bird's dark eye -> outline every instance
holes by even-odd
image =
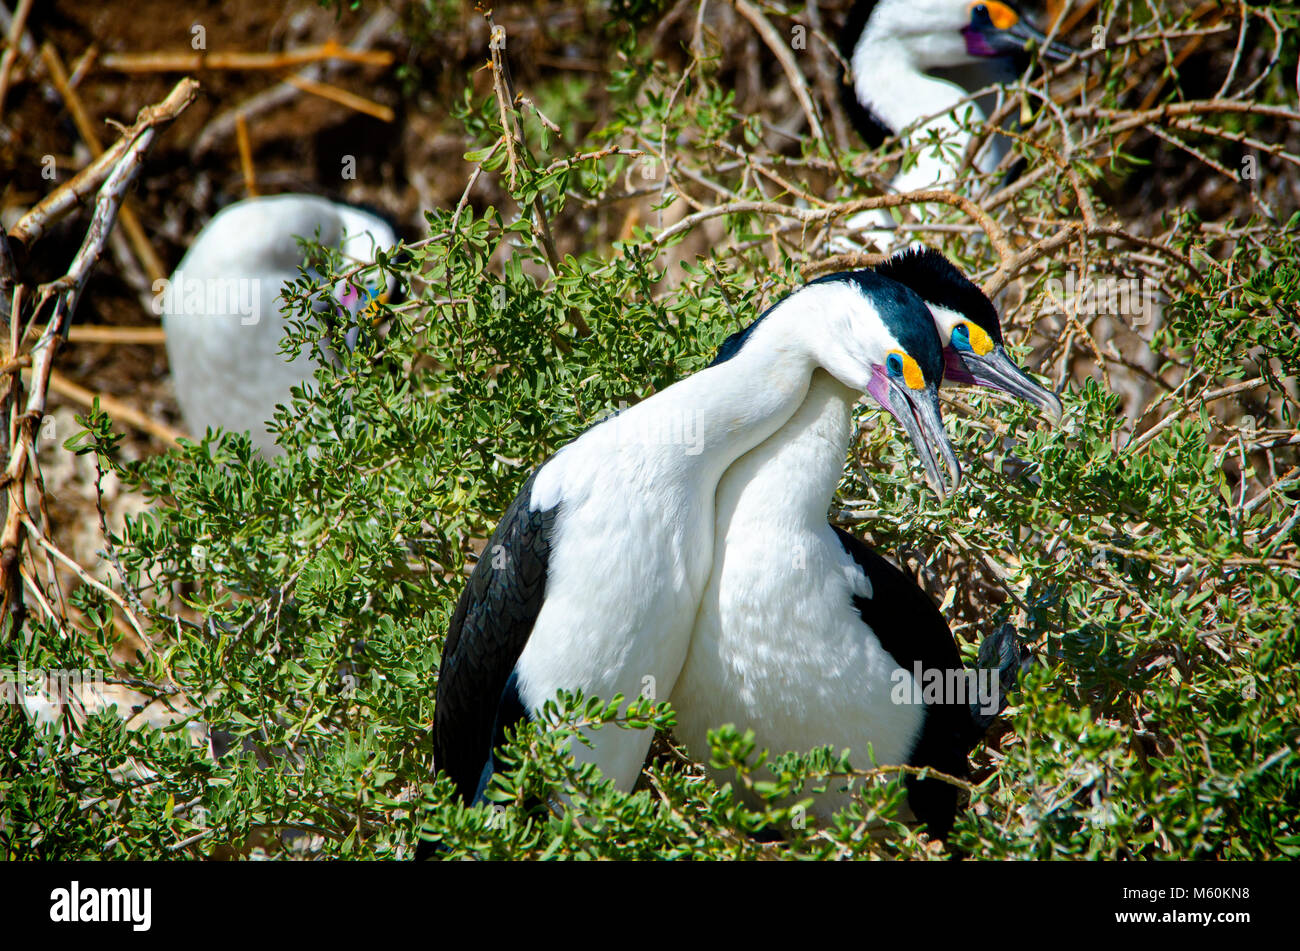
[[[950,341],[953,347],[959,350],[967,351],[972,349],[968,326],[963,323],[957,325],[954,329],[951,336]]]
[[[892,353],[887,356],[886,365],[888,370],[891,375],[895,377],[901,377],[903,374],[903,362],[901,356],[896,353]]]
[[[992,16],[987,6],[981,3],[971,7],[970,12],[970,26],[979,29],[985,29],[993,26]]]

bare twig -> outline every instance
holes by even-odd
[[[359,95],[332,85],[314,80],[298,74],[288,74],[283,77],[285,82],[303,91],[389,123],[394,122],[395,114],[391,108]]]
[[[58,53],[50,42],[41,47],[41,54],[52,81],[59,92],[83,139],[93,155],[98,156],[104,152],[95,126],[91,121],[78,95],[68,82],[66,70]],[[165,278],[168,272],[153,248],[138,218],[130,207],[123,207],[120,211],[123,228],[137,257],[151,281],[157,281]]]
[[[251,144],[245,117],[241,114],[236,117],[236,138],[241,170],[244,182],[245,192],[248,197],[256,197],[259,193],[256,182],[256,175],[253,162]]]
[[[6,39],[6,46],[3,56],[0,60],[0,119],[4,114],[4,102],[7,94],[11,73],[20,49],[20,39],[25,28],[26,21],[33,5],[31,0],[20,0],[10,23]]]
[[[292,100],[301,94],[301,90],[291,82],[286,81],[261,92],[220,113],[210,120],[195,139],[192,151],[195,156],[202,156],[234,133],[238,116],[251,119]],[[396,14],[386,8],[381,8],[371,15],[357,32],[347,48],[350,57],[310,63],[294,75],[312,82],[359,64],[354,61],[358,55],[366,54],[372,44],[396,23]]]
[[[175,53],[109,54],[101,57],[98,66],[99,70],[132,73],[168,72],[197,72],[205,70],[277,70],[326,61],[340,61],[360,65],[385,67],[393,65],[394,57],[389,51],[358,50],[340,45],[337,40],[331,39],[319,46],[276,53],[183,51]]]
[[[162,345],[166,343],[165,330],[161,326],[125,327],[78,324],[70,328],[67,338],[70,343],[95,343],[128,344]]]
[[[775,28],[762,11],[746,0],[730,0],[737,12],[753,26],[780,64],[805,115],[811,132],[818,141],[828,141],[809,91],[807,84],[786,40]]]
[[[11,421],[9,456],[0,485],[8,489],[8,507],[0,543],[0,579],[3,585],[3,619],[9,622],[10,637],[21,627],[22,607],[20,572],[26,507],[25,490],[29,464],[39,424],[44,415],[55,353],[69,326],[89,274],[106,243],[129,185],[135,178],[159,125],[170,121],[190,104],[197,90],[197,82],[182,79],[163,102],[143,110],[124,138],[128,144],[102,185],[86,236],[66,275],[38,289],[33,316],[48,308],[47,326],[29,352],[32,363],[29,388],[24,410]],[[11,354],[16,357],[21,319],[17,313],[11,319]],[[18,406],[17,374],[10,376],[9,400],[15,414]],[[15,307],[22,298],[15,294]]]
[[[504,53],[504,43],[493,41],[490,47],[490,66],[504,133],[511,187],[515,185],[518,165],[526,155],[532,165],[524,140],[522,124],[516,103],[517,97]],[[558,277],[561,271],[560,258],[540,194],[531,201],[534,219],[552,274]],[[580,337],[590,335],[590,329],[582,315],[574,307],[567,311],[567,319]],[[490,11],[485,13],[491,35],[495,38],[503,28],[494,23]]]

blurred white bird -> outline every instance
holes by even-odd
[[[305,257],[297,238],[317,240],[324,246],[338,249],[347,262],[374,263],[376,250],[395,246],[399,240],[389,224],[372,213],[305,193],[245,199],[223,209],[201,230],[168,282],[155,286],[176,395],[189,433],[199,439],[208,428],[250,433],[253,446],[270,457],[281,452],[267,426],[277,405],[290,402],[290,389],[312,379],[315,364],[305,349],[291,360],[279,351],[286,327],[280,295],[285,285],[299,278]],[[386,294],[388,288],[349,284],[336,288],[334,296],[349,325],[348,343],[353,344],[359,328],[355,318],[372,300]]]
[[[1062,62],[1076,51],[1060,42],[1053,42],[1021,16],[1013,4],[991,0],[859,0],[850,12],[840,38],[842,52],[849,65],[852,86],[843,86],[844,105],[852,122],[869,146],[876,147],[892,136],[915,151],[915,161],[892,180],[891,191],[902,193],[944,186],[955,177],[971,137],[970,126],[985,119],[998,103],[999,93],[968,102],[967,96],[990,85],[1012,82],[1027,65],[1030,51],[1036,48],[1044,60]],[[857,215],[847,223],[850,232],[875,227],[862,237],[884,249],[893,244],[892,216],[884,209]],[[995,170],[1009,144],[997,135],[973,158],[977,172]]]

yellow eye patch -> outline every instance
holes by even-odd
[[[976,354],[981,356],[991,351],[994,347],[994,343],[989,334],[977,325],[967,322],[967,330],[972,350]]]
[[[978,6],[984,6],[987,10],[991,21],[996,28],[1002,30],[1008,29],[1018,22],[1019,16],[1012,8],[995,0],[984,0],[984,2],[970,4],[971,11]]]
[[[372,319],[378,317],[380,305],[388,302],[388,294],[384,292],[371,297],[362,311],[362,315]]]
[[[902,377],[906,385],[912,389],[922,389],[926,386],[923,372],[913,357],[900,351],[890,351],[890,362],[896,367],[901,363]]]

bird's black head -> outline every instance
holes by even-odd
[[[998,346],[1004,344],[997,310],[987,296],[941,253],[931,248],[916,247],[907,249],[890,257],[875,269],[881,274],[914,290],[929,304],[944,307],[979,327]],[[951,329],[939,325],[944,344],[948,346]]]
[[[939,386],[943,381],[944,368],[943,345],[930,322],[922,317],[926,312],[923,298],[910,286],[876,270],[863,269],[824,276],[808,282],[812,285],[839,281],[855,287],[869,300],[879,313],[885,328],[892,335],[902,351],[915,362],[925,385]]]
[[[847,306],[859,315],[849,323],[863,350],[870,350],[871,375],[863,389],[903,426],[925,467],[929,482],[941,499],[947,491],[939,467],[939,454],[948,468],[953,489],[960,483],[961,469],[943,426],[937,393],[944,374],[943,347],[929,310],[921,297],[911,289],[872,270],[860,270],[828,275],[810,282],[808,287],[838,284],[854,292],[868,307]]]
[[[914,290],[928,305],[942,344],[946,379],[952,383],[994,387],[1038,405],[1059,420],[1062,414],[1062,406],[1057,396],[1031,378],[1011,360],[1005,349],[997,311],[987,296],[938,251],[926,248],[912,248],[893,256],[876,268],[881,274]]]
[[[992,0],[978,0],[968,4],[968,21],[961,31],[969,56],[980,58],[1015,57],[1019,63],[1026,63],[1030,49],[1039,49],[1046,60],[1063,61],[1076,52],[1073,48],[1058,42],[1047,43],[1047,37],[1024,17],[1014,4]]]
[[[943,347],[932,316],[923,299],[909,288],[869,269],[833,274],[818,278],[789,294],[743,330],[725,340],[713,365],[724,363],[757,344],[772,349],[782,338],[754,333],[780,310],[781,333],[804,339],[815,362],[848,389],[869,395],[904,426],[926,468],[931,484],[942,498],[946,485],[939,468],[938,454],[943,456],[954,487],[960,482],[960,466],[943,429],[937,393],[944,376]]]

